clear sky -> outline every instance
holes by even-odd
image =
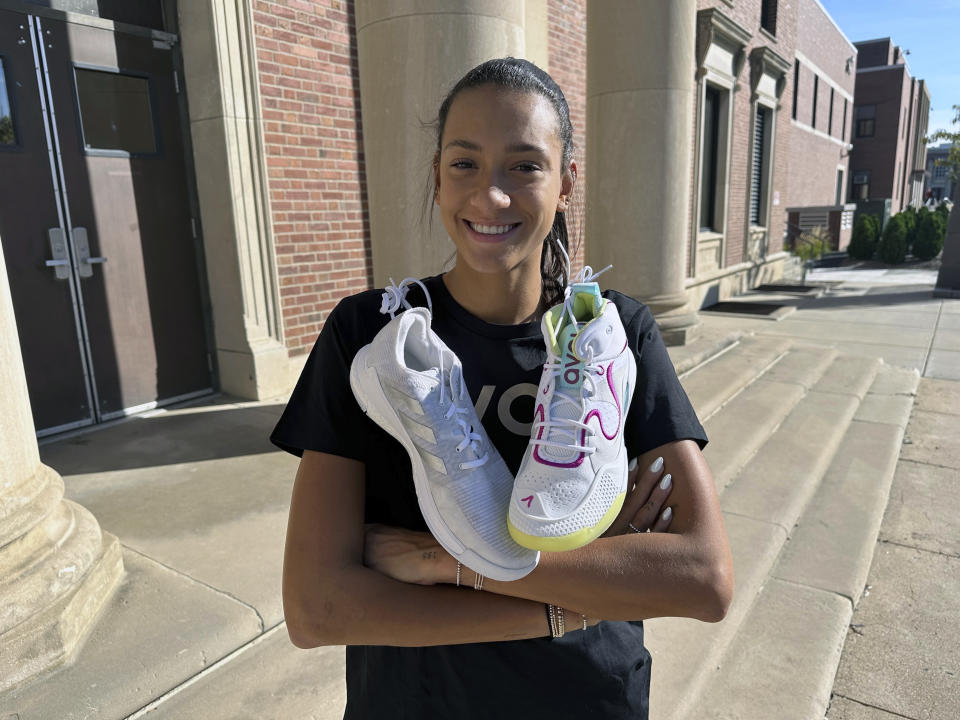
[[[953,105],[960,105],[960,0],[819,0],[851,42],[888,37],[897,45],[910,52],[906,59],[912,76],[926,81],[931,95],[931,111],[928,134],[938,129],[960,131],[960,126],[951,124],[954,116]]]

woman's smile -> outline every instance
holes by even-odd
[[[513,238],[517,229],[521,227],[522,223],[481,223],[468,220],[463,220],[463,224],[467,227],[469,233],[475,241],[483,243],[496,243],[505,241]]]

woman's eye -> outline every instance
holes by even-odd
[[[526,172],[535,172],[540,170],[539,166],[533,163],[520,163],[515,167],[519,170]]]
[[[457,160],[452,162],[450,166],[454,168],[463,169],[473,167],[473,163],[468,160]]]

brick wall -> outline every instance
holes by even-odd
[[[733,94],[732,132],[730,137],[729,156],[730,169],[726,211],[727,252],[724,262],[728,266],[745,260],[748,228],[749,193],[751,177],[749,163],[752,134],[752,104],[750,100],[750,62],[746,61],[737,80],[739,87]],[[793,61],[797,26],[797,17],[793,5],[781,1],[777,14],[776,36],[760,31],[761,0],[738,2],[732,7],[716,0],[700,0],[697,4],[698,10],[714,7],[754,34],[744,51],[748,55],[756,47],[767,46],[789,61]],[[792,91],[792,72],[788,72],[779,110],[777,114],[771,195],[768,254],[782,250],[785,222],[785,201],[789,164],[789,152],[791,131],[790,118]],[[691,214],[689,256],[694,250],[698,220]],[[699,189],[693,181],[691,187],[693,193],[698,193]],[[779,204],[772,204],[778,194],[780,198]]]
[[[344,296],[371,286],[371,263],[359,103],[357,60],[352,3],[345,0],[252,0],[269,191],[286,343],[291,357],[309,351],[329,311]]]
[[[858,72],[855,97],[857,105],[876,105],[876,114],[874,136],[863,138],[852,137],[854,148],[851,157],[851,173],[866,171],[871,172],[869,194],[871,199],[892,198],[891,213],[895,213],[900,209],[894,191],[894,176],[897,170],[897,158],[901,156],[901,112],[909,97],[909,81],[904,66],[894,66],[889,70]]]
[[[548,58],[550,75],[562,90],[568,102],[574,133],[575,157],[578,167],[577,187],[574,207],[566,212],[571,250],[577,249],[576,255],[571,256],[572,265],[577,268],[583,264],[585,241],[585,210],[584,203],[587,175],[587,165],[585,155],[586,135],[586,0],[548,0]]]
[[[843,167],[845,187],[849,184],[849,159],[843,146],[850,141],[853,112],[852,99],[847,101],[845,122],[843,92],[853,96],[856,79],[854,62],[847,73],[847,60],[857,53],[815,0],[800,0],[797,5],[796,52],[805,57],[800,66],[797,105],[797,123],[793,124],[789,154],[790,171],[784,200],[788,207],[824,206],[835,203],[838,165]],[[834,141],[805,127],[812,124],[814,76],[818,78],[816,130],[831,137]],[[792,96],[785,91],[784,108],[792,117]],[[832,122],[831,117],[831,90],[833,94]],[[840,200],[846,202],[846,189]]]

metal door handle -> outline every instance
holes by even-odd
[[[79,265],[79,277],[91,277],[93,273],[92,265],[106,263],[107,257],[90,257],[89,241],[86,228],[80,227],[73,227],[73,237],[74,247],[76,251]]]
[[[63,233],[60,228],[48,228],[48,235],[51,252],[53,259],[45,261],[45,266],[55,268],[55,278],[61,280],[69,278],[69,262],[66,244],[64,241]]]

